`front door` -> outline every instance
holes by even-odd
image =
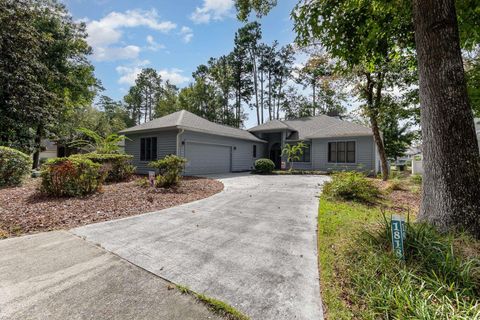
[[[270,159],[274,162],[276,170],[277,169],[281,169],[281,148],[279,143],[274,143],[276,144],[273,144],[270,150]]]

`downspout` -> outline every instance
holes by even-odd
[[[176,155],[179,156],[180,156],[180,137],[184,132],[186,130],[182,129],[177,133],[176,138]]]

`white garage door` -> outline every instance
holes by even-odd
[[[189,175],[196,175],[218,173],[225,173],[231,171],[231,147],[227,146],[210,144],[187,142],[185,145],[185,157],[188,161],[184,172]]]

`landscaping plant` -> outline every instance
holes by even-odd
[[[361,173],[351,171],[353,172],[340,172],[332,174],[332,180],[324,184],[323,193],[328,198],[340,200],[349,200],[368,203],[374,203],[380,195],[380,190],[369,180]]]
[[[81,128],[77,130],[87,137],[86,139],[79,139],[74,141],[70,143],[70,147],[75,147],[89,152],[93,151],[100,154],[115,154],[120,152],[119,143],[127,138],[123,135],[120,135],[113,133],[103,137],[94,131],[86,128]]]
[[[20,151],[8,147],[0,146],[0,186],[16,186],[21,184],[23,180],[29,173],[32,165],[32,161],[30,157],[26,154]]]
[[[303,149],[307,148],[308,146],[302,142],[298,142],[296,145],[286,144],[282,150],[282,156],[287,156],[287,160],[290,164],[290,172],[293,168],[293,162],[296,160],[300,160],[302,155],[303,155]]]
[[[129,180],[135,172],[135,167],[131,163],[133,156],[124,154],[110,154],[90,153],[85,154],[80,154],[71,156],[70,158],[81,158],[90,160],[95,163],[101,164],[103,166],[102,170],[104,170],[107,174],[105,181],[110,182],[120,182]]]
[[[42,180],[40,190],[44,193],[55,196],[81,196],[93,193],[100,189],[107,173],[101,169],[102,165],[95,163],[88,159],[84,159],[76,157],[70,158],[58,158],[49,160],[42,168],[41,176]]]
[[[158,160],[150,162],[149,165],[151,167],[157,169],[159,174],[156,179],[156,187],[162,187],[167,188],[177,186],[181,180],[182,176],[181,174],[185,165],[187,161],[185,158],[174,155],[167,155],[165,158]]]
[[[263,158],[261,158],[255,161],[255,172],[261,174],[268,174],[272,173],[275,168],[275,165],[273,161],[269,159]]]

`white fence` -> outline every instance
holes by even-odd
[[[416,174],[423,175],[424,172],[423,167],[423,163],[422,159],[418,159],[418,160],[414,157],[412,160],[412,174]]]

